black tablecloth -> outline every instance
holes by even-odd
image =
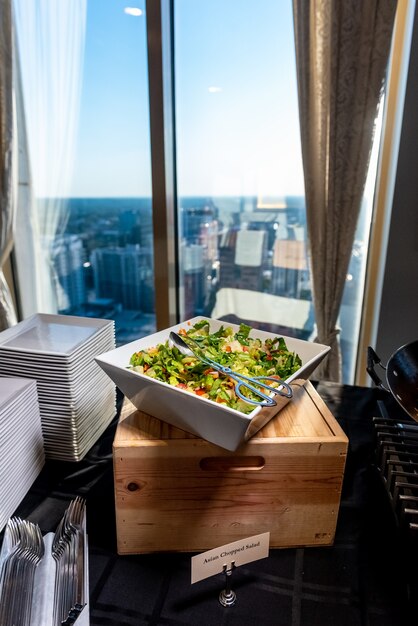
[[[78,463],[48,462],[28,494],[15,513],[39,524],[43,532],[53,531],[71,499],[78,495],[86,497],[90,568],[90,624],[100,626],[168,625],[237,626],[258,624],[262,626],[322,626],[330,624],[353,626],[393,626],[418,623],[413,586],[408,578],[413,555],[407,554],[387,496],[374,465],[375,438],[372,417],[377,414],[377,401],[384,393],[377,390],[321,382],[316,388],[349,437],[349,449],[335,542],[330,548],[271,549],[269,558],[235,569],[232,586],[237,595],[235,607],[223,608],[217,600],[219,592],[224,586],[224,575],[190,585],[190,554],[161,554],[130,556],[118,556],[116,550],[112,449],[117,420],[113,422],[84,460]]]

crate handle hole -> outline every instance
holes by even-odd
[[[201,459],[199,464],[201,469],[204,471],[218,471],[222,472],[235,471],[248,471],[261,470],[265,465],[265,459],[261,456],[248,456],[244,457],[209,457]]]

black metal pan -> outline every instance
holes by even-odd
[[[374,383],[383,389],[390,392],[404,410],[416,421],[418,421],[418,339],[401,347],[392,354],[387,363],[386,366],[382,365],[380,358],[372,348],[368,346],[367,363],[367,371]],[[375,365],[379,365],[382,369],[386,370],[386,382],[389,389],[386,388],[375,369]]]

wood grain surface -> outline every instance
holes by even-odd
[[[298,387],[291,402],[261,430],[233,453],[180,430],[135,409],[129,402],[125,400],[114,442],[114,466],[118,551],[122,554],[162,551],[200,551],[263,532],[270,532],[272,547],[331,544],[334,537],[348,442],[347,438],[310,382]]]

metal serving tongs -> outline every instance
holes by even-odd
[[[235,392],[243,401],[259,406],[274,406],[278,404],[273,398],[262,391],[258,388],[266,389],[270,393],[288,398],[292,398],[293,394],[292,388],[285,382],[276,377],[270,376],[249,377],[239,373],[226,366],[224,366],[209,358],[204,354],[202,349],[191,337],[187,337],[187,340],[196,344],[196,349],[190,347],[188,343],[179,335],[172,331],[169,335],[169,344],[176,347],[180,352],[186,356],[194,356],[217,371],[236,381]],[[260,398],[260,400],[251,399],[244,395],[241,390],[242,387],[248,389]],[[262,381],[272,381],[280,386],[276,388]]]

